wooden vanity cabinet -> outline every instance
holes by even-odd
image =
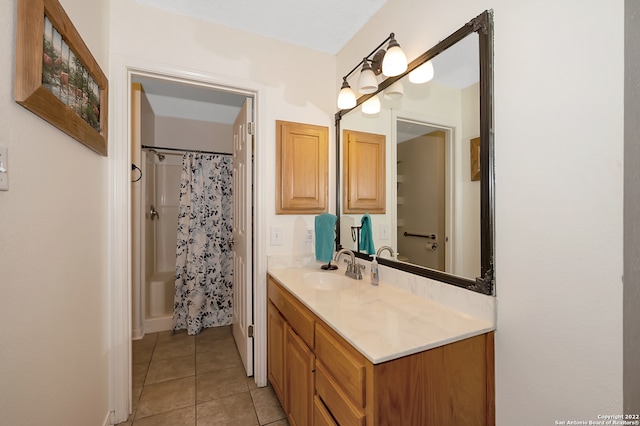
[[[337,333],[270,277],[268,281],[268,359],[269,379],[286,412],[291,424],[317,426],[375,426],[379,425],[490,426],[495,424],[494,409],[493,332],[480,335],[421,352],[374,365]]]
[[[300,302],[269,278],[267,291],[268,297],[267,348],[268,376],[276,395],[280,401],[291,425],[307,426],[313,424],[313,405],[315,356],[313,352],[314,316]]]

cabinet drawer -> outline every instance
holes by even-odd
[[[314,412],[313,416],[314,420],[313,426],[337,426],[330,414],[327,410],[320,398],[316,395],[314,398]]]
[[[337,379],[343,389],[359,407],[364,407],[365,403],[365,364],[355,356],[346,348],[342,342],[337,339],[322,325],[316,323],[315,352],[317,358],[322,361],[327,370]]]
[[[270,277],[268,280],[268,298],[278,310],[281,314],[300,337],[310,348],[314,349],[314,318],[308,309],[283,289]]]
[[[324,364],[316,359],[316,391],[326,406],[337,422],[342,426],[364,426],[365,422],[365,415],[364,411],[353,404],[342,389],[326,370]]]

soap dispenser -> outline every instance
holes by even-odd
[[[371,263],[371,285],[378,285],[379,283],[379,278],[378,263],[376,259],[376,255],[373,255],[373,259]]]

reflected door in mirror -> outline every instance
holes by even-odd
[[[397,250],[399,254],[399,260],[445,272],[445,228],[446,218],[445,205],[446,185],[445,172],[446,136],[444,131],[438,130],[397,144],[397,213],[398,235]]]

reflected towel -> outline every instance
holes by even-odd
[[[315,247],[316,259],[323,262],[330,262],[333,257],[335,238],[335,224],[337,220],[337,216],[328,213],[325,213],[315,216]]]
[[[369,214],[363,214],[361,221],[361,227],[360,244],[359,249],[360,251],[364,250],[368,255],[375,254],[375,249],[373,241],[372,232],[372,226],[371,219]]]

